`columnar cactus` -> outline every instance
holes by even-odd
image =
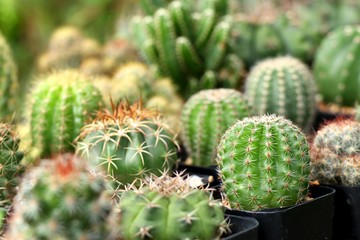
[[[141,187],[137,188],[132,187],[122,193],[120,202],[118,208],[121,214],[120,229],[124,240],[143,239],[157,239],[161,240],[174,239],[218,239],[223,232],[227,230],[228,226],[224,218],[224,213],[223,208],[220,202],[213,199],[209,191],[191,188],[188,178],[184,180],[181,176],[170,177],[168,176],[162,176],[158,178],[153,177],[142,181]]]
[[[96,239],[107,239],[111,234],[111,228],[108,224],[111,215],[112,205],[110,199],[112,199],[107,190],[105,181],[100,175],[96,176],[88,173],[84,164],[84,160],[75,157],[71,154],[63,154],[52,158],[51,160],[43,160],[40,165],[30,170],[25,176],[21,183],[19,191],[15,198],[14,205],[14,211],[10,219],[8,229],[5,235],[7,239]]]
[[[311,152],[311,174],[310,176],[312,180],[317,180],[321,183],[326,184],[339,184],[351,186],[360,184],[360,123],[349,119],[344,120],[336,120],[322,127],[316,134]]]
[[[218,147],[218,158],[219,174],[223,184],[222,188],[226,196],[223,201],[230,207],[236,209],[241,209],[254,211],[269,208],[287,207],[301,202],[307,196],[308,190],[310,165],[309,147],[305,135],[301,132],[299,128],[290,121],[280,116],[270,115],[249,117],[239,121],[226,131]]]
[[[289,56],[268,59],[264,60],[256,65],[251,71],[245,85],[245,94],[248,99],[250,105],[253,109],[255,114],[276,114],[281,115],[291,120],[305,131],[309,130],[315,115],[316,109],[316,85],[308,68],[301,61]]]
[[[15,110],[15,95],[18,88],[17,69],[14,60],[13,60],[11,51],[4,37],[0,31],[0,119],[3,121],[7,121],[12,120]]]
[[[185,95],[203,88],[211,88],[220,86],[227,87],[237,87],[239,76],[243,67],[241,62],[237,56],[231,52],[229,45],[230,34],[232,26],[232,22],[230,17],[225,16],[227,5],[227,0],[207,0],[198,11],[196,8],[196,2],[176,0],[165,6],[156,10],[152,16],[147,16],[144,18],[136,18],[134,21],[134,29],[141,33],[146,32],[146,36],[139,36],[140,40],[146,42],[140,42],[139,46],[144,51],[146,56],[149,61],[157,66],[160,74],[171,78],[179,87],[179,93]]]
[[[125,102],[121,102],[115,109],[112,114],[105,111],[99,113],[97,118],[91,123],[83,127],[77,146],[77,153],[89,161],[91,165],[96,167],[101,166],[102,170],[121,183],[126,184],[133,182],[137,178],[142,178],[151,173],[158,175],[173,168],[177,159],[177,143],[174,136],[161,119],[157,112],[153,112],[142,108],[140,103],[136,103],[130,106]]]
[[[240,92],[232,89],[214,89],[212,90],[203,90],[192,96],[184,105],[181,118],[182,124],[182,138],[185,146],[192,160],[194,165],[206,166],[216,164],[216,149],[224,132],[238,120],[249,115],[250,114],[250,110],[246,101]]]
[[[15,189],[17,185],[17,178],[23,169],[22,165],[20,163],[23,157],[23,152],[18,151],[20,139],[18,138],[17,134],[13,131],[12,126],[8,124],[0,123],[0,179],[0,207],[6,207],[10,204],[11,200],[15,194]]]
[[[353,107],[355,103],[360,101],[360,83],[359,79],[360,75],[360,70],[358,67],[360,60],[360,55],[358,54],[360,50],[360,25],[355,26],[347,25],[335,29],[324,38],[317,52],[314,65],[314,74],[322,100],[326,104],[335,104],[339,106],[348,106]]]
[[[41,157],[46,157],[59,152],[74,151],[75,149],[73,142],[76,137],[80,134],[80,130],[86,122],[90,120],[92,116],[94,117],[99,107],[102,103],[102,98],[100,93],[89,81],[86,77],[74,70],[62,70],[50,74],[39,80],[30,95],[29,117],[32,146],[38,150]]]

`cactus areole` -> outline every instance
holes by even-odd
[[[292,122],[284,118],[273,115],[263,115],[244,119],[239,121],[226,131],[218,147],[218,156],[219,174],[223,184],[223,190],[226,195],[224,199],[226,204],[231,208],[255,211],[267,208],[272,208],[285,207],[297,204],[304,199],[308,192],[309,164],[310,161],[308,144],[304,135]]]

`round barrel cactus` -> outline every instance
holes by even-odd
[[[351,186],[360,185],[360,123],[349,119],[344,120],[336,120],[325,125],[316,134],[311,152],[311,172],[310,176],[312,180],[317,180],[323,184],[339,184]]]
[[[218,158],[219,174],[223,184],[222,188],[226,196],[224,200],[230,208],[248,210],[254,211],[269,208],[287,207],[301,202],[307,196],[308,190],[310,165],[309,147],[305,136],[296,125],[281,116],[271,115],[264,115],[262,116],[249,117],[239,121],[226,131],[218,147]]]
[[[177,159],[177,144],[175,137],[162,120],[157,112],[142,109],[140,102],[130,105],[126,102],[122,102],[115,108],[113,113],[105,112],[100,112],[95,120],[91,123],[83,127],[77,143],[77,153],[89,161],[91,165],[96,167],[100,166],[102,170],[121,183],[126,184],[133,182],[137,178],[141,178],[149,174],[154,174],[158,175],[173,168]]]
[[[353,107],[356,102],[360,102],[360,70],[359,66],[360,60],[360,25],[355,26],[347,25],[336,28],[325,37],[321,43],[316,55],[314,65],[314,74],[322,100],[326,104],[335,104],[341,106],[348,106]]]
[[[209,191],[191,188],[190,181],[179,176],[174,177],[164,176],[143,180],[140,188],[131,188],[122,193],[120,202],[118,208],[121,214],[120,229],[124,240],[147,239],[167,240],[170,239],[178,240],[183,239],[218,239],[223,232],[227,230],[227,224],[224,218],[224,213],[223,208],[220,202],[212,199]]]
[[[260,62],[251,71],[245,85],[245,94],[248,99],[250,105],[253,109],[255,114],[259,115],[264,114],[274,114],[281,115],[291,120],[305,131],[309,130],[315,115],[316,109],[316,86],[311,73],[307,67],[300,61],[295,58],[289,56],[266,59]]]
[[[101,176],[90,175],[86,169],[85,161],[75,157],[71,154],[58,155],[50,160],[43,160],[40,165],[32,169],[24,176],[18,193],[15,198],[13,215],[11,215],[7,231],[5,233],[6,239],[74,239],[107,239],[112,233],[110,225],[112,205],[110,196],[107,191],[105,180]]]
[[[13,115],[15,110],[15,95],[17,91],[18,87],[17,71],[15,63],[12,57],[11,51],[4,37],[0,31],[0,97],[0,119],[4,121],[12,120]]]
[[[203,90],[192,96],[185,104],[183,109],[181,118],[183,130],[182,133],[182,138],[185,146],[191,158],[194,165],[207,166],[212,164],[216,164],[216,148],[220,141],[221,137],[228,127],[232,125],[238,120],[249,115],[250,114],[250,110],[246,101],[240,92],[232,89],[213,89],[211,90]]]
[[[55,153],[70,151],[74,151],[75,149],[73,142],[76,137],[80,134],[80,130],[87,121],[94,117],[102,102],[102,98],[100,92],[90,83],[86,77],[74,70],[64,70],[54,72],[38,80],[35,87],[29,96],[31,104],[29,107],[30,127],[30,131],[32,142],[32,147],[36,148],[40,157],[44,157],[49,156]]]

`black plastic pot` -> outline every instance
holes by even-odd
[[[335,189],[325,186],[312,186],[310,189],[310,194],[313,199],[291,207],[272,209],[267,209],[259,211],[227,210],[226,213],[235,215],[253,217],[259,221],[259,240],[313,240],[332,239],[332,224],[334,212],[334,205]]]
[[[258,229],[259,225],[258,221],[254,218],[248,217],[243,217],[229,214],[225,214],[225,217],[228,217],[231,225],[230,226],[231,233],[222,237],[221,239],[224,240],[257,240],[258,238]]]
[[[333,240],[347,240],[349,239],[354,240],[360,240],[360,185],[351,187],[350,186],[334,185],[325,185],[331,187],[336,190],[335,197],[335,207],[333,227]]]

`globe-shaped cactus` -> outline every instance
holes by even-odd
[[[349,186],[360,185],[360,123],[353,120],[348,119],[346,120],[336,120],[325,125],[318,131],[315,137],[311,153],[311,174],[310,176],[312,180],[317,180],[321,183],[326,184],[340,184]]]
[[[225,194],[224,201],[230,208],[248,210],[259,210],[269,208],[287,207],[301,202],[307,196],[308,190],[310,165],[309,147],[305,135],[301,132],[299,128],[290,121],[280,116],[272,115],[264,115],[262,116],[249,117],[237,122],[225,132],[218,147],[218,158],[219,174],[223,184],[222,189]]]
[[[307,67],[301,61],[289,56],[281,57],[267,59],[260,62],[251,70],[245,85],[245,94],[248,99],[250,105],[253,109],[255,114],[274,114],[281,115],[291,120],[305,131],[309,130],[315,115],[316,109],[316,86],[311,73]]]
[[[250,109],[243,95],[238,91],[231,89],[214,89],[212,90],[203,90],[192,96],[185,104],[182,111],[182,115],[181,119],[182,123],[182,138],[185,146],[191,158],[194,165],[205,166],[216,164],[216,149],[224,132],[238,120],[249,115],[250,113]]]

